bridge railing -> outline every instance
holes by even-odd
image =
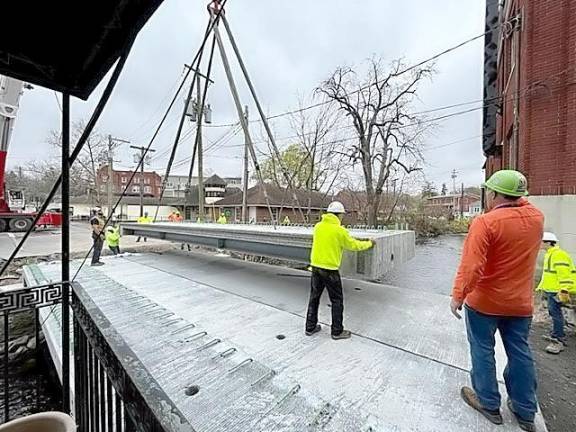
[[[73,313],[73,329],[60,328],[63,336],[68,332],[67,339],[73,341],[73,367],[70,372],[71,392],[73,396],[73,413],[79,432],[170,432],[171,428],[161,423],[156,415],[159,411],[151,408],[150,401],[156,402],[156,408],[165,401],[155,401],[152,388],[154,383],[150,381],[144,368],[128,361],[134,359],[126,345],[115,335],[113,329],[104,316],[79,284],[72,282],[71,305]],[[34,342],[35,355],[40,359],[40,333],[43,322],[40,321],[40,308],[58,305],[62,300],[62,282],[7,290],[0,289],[0,312],[3,318],[3,344],[4,352],[2,356],[3,390],[1,401],[3,401],[3,419],[5,423],[16,417],[10,408],[10,396],[16,391],[15,384],[16,377],[9,366],[14,340],[11,334],[11,323],[16,315],[26,313],[34,315]],[[60,355],[65,355],[60,343]],[[37,394],[36,406],[40,395]]]

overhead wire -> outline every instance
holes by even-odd
[[[184,77],[163,116],[147,146],[142,153],[141,157],[136,167],[132,172],[127,184],[131,184],[136,174],[140,169],[145,159],[169,114],[186,82],[187,79],[191,72],[189,68],[184,75]],[[210,33],[220,17],[228,0],[223,0],[222,7],[215,15],[215,19],[209,23],[206,33],[198,50],[191,63],[193,67],[197,62],[206,45]],[[109,214],[105,222],[104,227],[108,225],[112,217],[112,216],[126,194],[127,189],[124,189],[117,200],[112,209],[109,209]],[[85,256],[73,277],[72,282],[76,279],[93,250],[94,246],[93,244]]]

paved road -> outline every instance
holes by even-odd
[[[28,239],[26,243],[19,253],[17,257],[43,256],[58,253],[60,252],[61,236],[61,229],[54,230],[40,230],[33,233]],[[92,244],[88,222],[72,222],[70,232],[70,247],[71,253],[77,252],[81,252],[89,250]],[[7,259],[10,255],[23,236],[23,233],[0,233],[0,259]],[[121,241],[121,247],[131,247],[136,245],[135,237],[123,237]],[[149,240],[147,244],[158,244],[163,242],[156,240]]]

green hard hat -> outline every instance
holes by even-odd
[[[507,196],[520,197],[528,195],[526,177],[520,172],[513,170],[501,170],[496,172],[485,182],[483,186],[493,191]]]

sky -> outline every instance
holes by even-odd
[[[484,32],[484,0],[273,0],[228,0],[227,17],[266,114],[272,115],[298,108],[300,99],[309,97],[314,89],[339,66],[360,67],[371,55],[381,56],[386,63],[401,57],[407,65],[412,65]],[[185,64],[189,64],[200,45],[208,19],[205,0],[166,0],[138,36],[116,89],[97,126],[99,132],[130,141],[132,145],[146,146],[183,77]],[[442,183],[452,184],[451,173],[454,168],[458,173],[457,183],[477,186],[482,180],[481,109],[440,121],[435,131],[426,138],[424,175],[440,189]],[[482,99],[483,38],[481,38],[435,60],[435,76],[421,86],[417,110],[428,110]],[[8,157],[8,168],[24,166],[29,162],[57,155],[46,141],[51,130],[58,130],[60,123],[59,94],[36,86],[23,95]],[[223,176],[241,176],[244,136],[226,127],[205,128],[205,148],[216,141],[224,143],[206,154],[205,171]],[[220,58],[216,54],[208,100],[211,105],[213,126],[237,122],[237,116]],[[173,142],[184,99],[181,94],[152,148],[157,150],[152,156],[150,168],[162,172],[168,160],[167,150]],[[173,174],[188,174],[187,159],[192,153],[194,124],[187,121],[184,129],[188,137],[180,144]],[[88,119],[106,83],[106,78],[86,102],[73,98],[72,120]],[[256,110],[229,45],[225,40],[242,101],[249,106],[252,119],[256,117]],[[281,148],[291,143],[281,138],[293,135],[287,117],[271,122]],[[134,168],[133,152],[127,143],[118,148],[115,158],[117,167]],[[430,116],[439,116],[481,106],[476,103],[449,110],[432,112]],[[255,140],[262,135],[258,124],[254,124]]]

